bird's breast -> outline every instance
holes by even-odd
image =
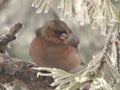
[[[34,62],[38,65],[40,66],[49,67],[53,67],[62,69],[67,71],[79,65],[80,65],[80,59],[78,54],[76,48],[73,47],[68,45],[58,44],[53,44],[49,42],[48,42],[42,38],[36,37],[32,42],[30,48],[30,55],[33,61]]]

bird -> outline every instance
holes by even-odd
[[[68,26],[66,25],[64,21],[58,20],[52,20],[44,23],[43,26],[37,29],[36,29],[35,33],[36,35],[34,39],[32,41],[30,45],[29,52],[31,58],[33,62],[37,64],[37,66],[43,67],[56,68],[61,69],[65,71],[69,72],[79,66],[84,63],[83,62],[80,58],[80,56],[78,52],[79,39],[77,38],[73,40],[72,37],[72,32]]]

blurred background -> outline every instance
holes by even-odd
[[[24,24],[24,27],[19,33],[16,40],[11,43],[10,44],[8,49],[7,47],[7,50],[11,56],[19,58],[23,60],[28,60],[26,61],[31,62],[31,59],[29,55],[29,48],[31,40],[35,37],[35,35],[34,33],[37,28],[40,27],[47,21],[58,19],[59,19],[59,10],[56,8],[58,4],[59,0],[55,0],[55,2],[52,7],[46,15],[46,13],[36,14],[36,9],[32,7],[31,6],[34,0],[0,0],[0,35],[1,35],[7,32],[12,26],[18,22],[20,22]],[[93,55],[95,55],[102,49],[105,42],[105,38],[104,36],[100,34],[100,30],[91,30],[91,29],[90,25],[79,26],[81,25],[76,21],[75,21],[74,17],[70,17],[72,18],[65,18],[64,20],[66,24],[70,27],[73,32],[74,35],[80,39],[79,51],[81,58],[85,61],[86,65],[92,59]],[[120,0],[116,1],[113,1],[119,11],[120,4]],[[21,90],[21,89],[17,87],[18,88],[14,90]]]

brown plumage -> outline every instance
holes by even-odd
[[[36,30],[36,36],[33,40],[31,44],[29,52],[31,57],[34,63],[35,62],[38,66],[45,67],[49,67],[53,68],[53,67],[62,69],[66,71],[69,71],[79,66],[81,63],[79,55],[77,48],[79,41],[77,40],[76,44],[73,40],[73,43],[70,43],[71,37],[71,31],[68,27],[63,21],[57,20],[52,20],[54,21],[49,21],[44,24],[43,27],[40,28]]]

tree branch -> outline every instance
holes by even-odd
[[[18,23],[14,25],[9,31],[9,32],[4,35],[0,36],[0,52],[2,52],[3,53],[5,48],[8,44],[10,42],[16,39],[16,36],[15,35],[20,31],[23,26],[21,23]]]
[[[9,43],[10,42],[16,39],[16,34],[20,31],[23,26],[21,23],[18,23],[14,25],[9,31],[9,32],[2,36],[0,36],[0,81],[1,87],[0,85],[0,90],[4,90],[4,86],[3,88],[2,85],[7,83],[8,85],[8,83],[12,85],[17,85],[28,88],[28,89],[33,90],[53,90],[53,87],[49,86],[49,84],[53,82],[53,81],[52,77],[47,77],[43,76],[37,77],[37,71],[30,68],[32,67],[36,67],[35,65],[31,63],[25,62],[19,59],[10,57],[9,55],[5,53],[5,48]]]

